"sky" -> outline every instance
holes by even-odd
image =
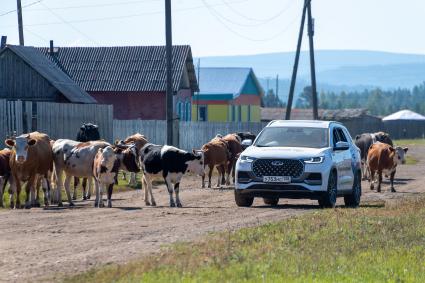
[[[173,44],[190,44],[194,57],[220,55],[237,55],[295,51],[302,8],[304,0],[172,0]],[[115,46],[138,45],[165,45],[164,0],[22,0],[25,44],[33,46],[47,46],[52,38],[57,46]],[[423,30],[425,26],[425,0],[312,0],[312,12],[315,19],[315,49],[362,50],[370,50],[406,53],[425,54],[425,36]],[[7,35],[9,44],[18,44],[18,34],[16,8],[16,0],[0,0],[0,35]],[[303,40],[303,50],[309,48],[306,34]]]

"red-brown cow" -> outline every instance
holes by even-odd
[[[3,204],[3,196],[4,190],[9,179],[11,171],[10,168],[9,161],[10,163],[11,150],[9,149],[2,149],[4,150],[0,150],[0,207],[4,207]]]
[[[216,167],[219,173],[217,187],[224,183],[225,179],[226,185],[230,185],[229,176],[230,172],[229,171],[228,163],[230,158],[230,154],[227,143],[223,139],[215,138],[203,146],[201,150],[204,152],[204,167],[207,166],[209,167],[208,182],[208,188],[211,188],[211,178],[214,167]],[[202,176],[202,188],[206,187],[205,186],[205,176]],[[224,175],[226,172],[226,180]]]
[[[20,207],[20,202],[19,198],[21,189],[21,182],[27,182],[26,189],[27,195],[26,208],[30,208],[37,205],[35,195],[36,195],[35,191],[37,179],[41,176],[44,180],[43,185],[45,206],[48,204],[48,199],[47,192],[50,191],[48,179],[49,171],[52,171],[53,165],[53,156],[49,136],[45,134],[37,132],[33,132],[28,134],[24,134],[13,139],[6,139],[5,144],[12,148],[12,153],[10,157],[10,165],[12,178],[10,180],[12,194],[10,198],[10,204],[11,208],[14,208],[14,195],[16,191],[16,207]],[[31,198],[29,199],[30,194]]]
[[[405,164],[405,154],[408,150],[408,148],[404,148],[398,147],[394,148],[387,144],[378,142],[371,145],[368,152],[367,159],[367,164],[370,171],[371,177],[369,181],[370,183],[370,189],[373,190],[374,188],[374,179],[376,172],[378,176],[378,182],[377,191],[381,192],[382,174],[383,173],[390,176],[391,192],[396,192],[393,185],[394,177],[396,170],[397,164]]]
[[[144,145],[148,143],[148,142],[147,138],[143,135],[139,133],[137,133],[127,137],[124,141],[120,141],[119,143],[128,145],[133,144],[134,144],[137,150],[137,154],[139,155],[141,149]],[[130,178],[129,185],[135,186],[136,184],[136,173],[134,172],[130,172]],[[126,179],[126,176],[124,171],[123,174],[123,178]]]
[[[232,173],[233,183],[235,182],[235,167],[238,156],[243,150],[241,145],[241,141],[240,137],[236,134],[229,134],[225,136],[222,139],[227,142],[229,149],[231,155],[230,156],[228,167],[228,172],[230,173],[231,172]]]

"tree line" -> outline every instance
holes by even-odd
[[[413,87],[412,89],[400,88],[393,90],[383,90],[379,88],[369,90],[337,93],[333,92],[321,92],[319,95],[319,108],[324,109],[359,108],[364,108],[368,109],[370,114],[375,115],[387,115],[403,109],[409,109],[418,113],[425,115],[425,81],[423,83]],[[312,94],[311,87],[307,85],[300,94],[295,104],[296,108],[312,108]],[[271,90],[263,98],[263,103],[264,107],[281,107],[286,104],[275,96]]]

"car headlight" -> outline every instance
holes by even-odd
[[[318,164],[323,162],[325,158],[324,156],[318,156],[320,157],[316,157],[306,158],[302,160],[307,164]]]
[[[252,157],[242,155],[241,157],[240,155],[240,161],[244,163],[251,163],[257,159]]]

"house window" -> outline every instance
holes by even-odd
[[[205,106],[199,106],[199,121],[207,121],[207,107]]]
[[[231,107],[231,120],[233,123],[236,119],[235,107],[233,104]]]
[[[177,114],[180,120],[183,120],[183,115],[182,106],[182,102],[178,102],[177,105]]]
[[[185,116],[186,119],[184,120],[189,121],[191,120],[191,104],[188,100],[186,103]]]
[[[247,108],[247,121],[250,122],[251,120],[251,105],[248,105]]]
[[[239,105],[238,108],[238,122],[241,122],[242,120],[242,116],[241,105]]]

